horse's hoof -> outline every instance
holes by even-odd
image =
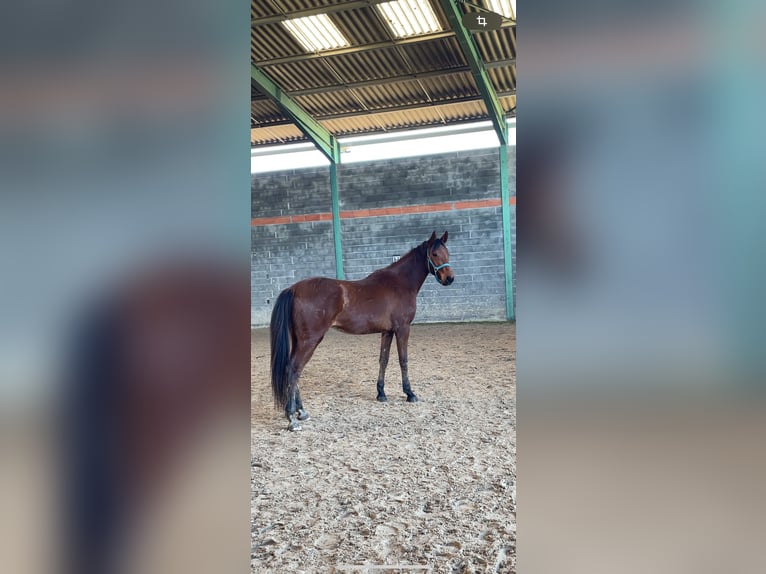
[[[289,431],[296,431],[303,430],[301,426],[298,419],[299,419],[298,414],[294,412],[288,416],[289,423],[287,427]]]
[[[310,415],[309,414],[306,410],[302,409],[298,411],[297,418],[301,421],[306,421],[310,419]]]
[[[377,401],[382,402],[387,402],[387,397],[384,395],[378,395],[377,397]]]
[[[418,399],[416,395],[412,394],[407,397],[407,402],[414,403],[414,402],[418,402]]]

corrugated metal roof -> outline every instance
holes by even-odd
[[[305,137],[301,131],[293,124],[285,124],[287,125],[251,128],[251,141],[258,141],[260,145],[271,145],[304,141]]]
[[[419,81],[435,101],[447,101],[458,98],[473,97],[478,97],[479,94],[473,82],[469,71],[445,74],[438,76],[425,78]]]
[[[402,48],[412,66],[417,70],[422,71],[440,69],[447,69],[462,66],[467,63],[459,46],[457,39],[454,36],[445,38],[421,42],[404,46]]]
[[[313,116],[323,117],[346,113],[363,111],[366,108],[348,90],[320,94],[303,96],[294,98]]]
[[[424,103],[428,102],[428,97],[417,81],[407,81],[403,82],[381,84],[355,90],[362,98],[370,109],[378,109],[409,105],[416,103]]]
[[[284,115],[276,104],[269,99],[259,99],[251,102],[251,114],[255,121],[256,124],[264,124],[280,122],[284,122],[286,119]]]
[[[388,77],[394,76],[407,70],[406,65],[399,52],[395,47],[361,53],[341,55],[328,57],[323,60],[343,78],[346,83],[375,79],[384,81]]]
[[[336,25],[352,45],[363,45],[386,40],[391,38],[383,21],[376,16],[375,9],[365,8],[335,13],[332,18]]]
[[[492,68],[488,70],[488,74],[496,91],[499,93],[515,90],[516,83],[515,80],[515,66],[506,66],[499,68]]]
[[[516,103],[516,95],[511,95],[513,96],[501,97],[499,98],[502,106],[508,117],[515,117]]]
[[[361,134],[488,119],[487,113],[479,91],[458,43],[438,2],[429,1],[444,31],[419,37],[395,39],[375,6],[384,0],[251,0],[251,60],[274,80],[280,88],[335,135]],[[506,114],[515,116],[516,54],[515,24],[506,23],[502,29],[474,35],[478,51],[486,65],[489,77]],[[251,92],[251,139],[253,146],[298,141],[306,139],[274,103],[254,87]],[[319,53],[307,53],[280,22],[286,19],[319,13],[326,13],[349,42],[350,47]],[[472,6],[464,5],[465,11],[476,11]],[[484,0],[474,1],[488,7]]]
[[[289,93],[306,89],[328,87],[326,86],[342,85],[340,79],[324,61],[318,59],[314,60],[297,61],[291,64],[282,64],[269,67],[268,72],[271,78],[284,90]]]

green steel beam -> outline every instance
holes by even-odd
[[[513,268],[511,236],[511,223],[510,216],[511,212],[508,170],[507,144],[503,143],[499,148],[501,191],[501,206],[504,256],[505,282],[506,306],[506,316],[508,320],[515,320],[513,286]]]
[[[339,202],[337,175],[337,167],[335,162],[330,162],[330,169],[331,200],[332,206],[332,222],[334,242],[336,269],[336,277],[339,279],[344,279],[343,260],[341,236],[341,228]]]
[[[401,76],[384,80],[376,80],[329,86],[295,91],[290,93],[290,97],[296,97],[345,91],[351,89],[382,85],[399,81],[415,80],[433,77],[443,77],[453,72],[440,70],[423,74],[416,74],[405,76]],[[432,106],[450,104],[456,102],[477,100],[473,95],[461,98],[418,102],[407,105],[414,107],[428,105]],[[360,110],[364,114],[401,109],[403,107],[394,105],[384,108],[376,108],[372,110]],[[516,96],[516,89],[496,91],[498,97]],[[251,97],[251,103],[269,99],[267,95],[258,95]],[[333,114],[316,115],[315,118],[333,118]],[[459,71],[471,71],[468,69]]]
[[[470,67],[473,76],[486,107],[490,119],[501,144],[508,144],[508,131],[505,119],[505,115],[491,81],[487,73],[485,65],[471,34],[462,24],[463,11],[455,0],[438,0],[457,39],[463,53]]]
[[[327,129],[318,122],[299,104],[279,87],[269,76],[256,66],[251,63],[251,79],[258,87],[262,91],[275,101],[279,107],[320,150],[333,163],[340,163],[340,150],[337,140]]]

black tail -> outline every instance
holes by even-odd
[[[286,407],[290,391],[289,371],[290,359],[290,343],[292,335],[292,312],[294,295],[292,289],[286,289],[280,293],[273,308],[270,326],[271,344],[271,377],[273,397],[276,406],[283,409]]]

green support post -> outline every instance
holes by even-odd
[[[337,175],[337,166],[335,162],[330,162],[330,180],[331,192],[332,214],[332,222],[334,242],[336,269],[336,277],[339,279],[345,279],[343,267],[343,260],[341,234],[341,227]]]
[[[511,221],[510,217],[511,213],[510,196],[508,170],[507,144],[504,143],[500,145],[499,151],[501,190],[501,206],[502,222],[504,257],[505,281],[506,305],[506,317],[508,321],[515,320],[513,286],[513,267],[511,237]]]

